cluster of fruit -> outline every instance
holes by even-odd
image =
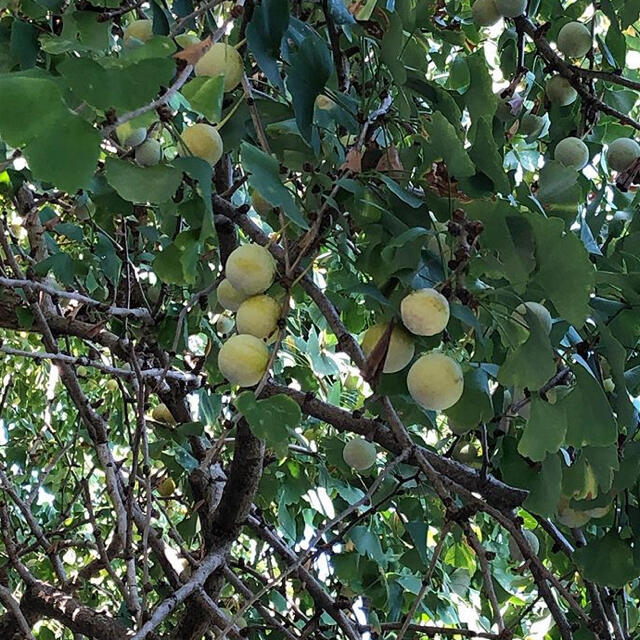
[[[494,25],[502,18],[513,18],[524,14],[527,4],[526,0],[476,0],[472,7],[472,18],[478,26],[486,27]],[[557,34],[556,47],[565,57],[572,59],[585,57],[592,49],[593,37],[589,29],[581,22],[573,21],[564,25]],[[571,170],[580,171],[588,164],[590,157],[589,149],[581,138],[570,136],[558,142],[554,151],[554,159]],[[633,139],[619,138],[609,144],[606,156],[608,167],[615,172],[626,171],[640,156],[640,144]],[[573,104],[579,95],[569,79],[561,75],[552,75],[546,82],[545,93],[550,103],[563,107]],[[519,133],[531,138],[537,138],[545,127],[545,117],[530,111],[523,115],[520,121]]]

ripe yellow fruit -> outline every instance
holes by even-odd
[[[243,334],[233,336],[223,344],[218,355],[218,367],[223,376],[232,384],[244,387],[256,386],[266,372],[269,359],[269,352],[264,342],[252,335]]]
[[[558,143],[554,152],[554,159],[558,161],[566,167],[579,171],[585,167],[589,160],[589,150],[583,141],[576,137],[567,137]]]
[[[363,471],[369,468],[375,463],[376,457],[376,449],[374,444],[362,438],[355,438],[347,442],[343,450],[343,459],[347,464],[358,471]]]
[[[607,162],[610,169],[620,172],[626,170],[636,159],[640,157],[640,145],[634,139],[628,138],[618,138],[608,146],[607,157]]]
[[[476,25],[483,27],[491,26],[497,23],[500,19],[501,15],[497,8],[495,0],[476,0],[472,7],[472,18]]]
[[[448,301],[444,296],[434,289],[423,289],[412,292],[401,301],[401,314],[403,322],[407,329],[416,335],[427,336],[432,336],[442,331],[446,326],[450,317],[450,310]]]
[[[526,302],[519,305],[513,313],[512,316],[522,328],[528,330],[527,317],[527,310],[534,314],[545,332],[548,336],[550,334],[552,327],[552,318],[550,313],[542,304],[534,302]]]
[[[153,25],[152,20],[146,19],[139,19],[130,23],[125,27],[123,37],[125,46],[130,46],[135,43],[135,40],[146,42],[153,36]]]
[[[513,18],[521,15],[525,13],[527,5],[527,0],[496,0],[496,6],[501,15],[508,18]]]
[[[447,355],[434,351],[421,356],[411,367],[407,376],[407,384],[410,395],[419,405],[428,410],[442,411],[454,405],[462,396],[464,385],[462,369],[458,363]]]
[[[224,75],[224,91],[228,92],[234,89],[240,82],[244,71],[244,67],[242,57],[234,47],[222,42],[216,42],[195,65],[195,74],[198,76],[214,76]]]
[[[167,477],[158,485],[157,489],[159,494],[164,497],[169,497],[175,492],[176,486],[174,481],[171,477]]]
[[[264,294],[260,294],[249,298],[242,303],[237,311],[236,320],[237,330],[239,334],[249,334],[261,339],[265,339],[272,335],[276,329],[281,310],[281,306],[271,297]]]
[[[151,414],[152,419],[156,421],[171,425],[175,425],[176,421],[168,408],[164,403],[160,403],[153,408]]]
[[[383,373],[395,373],[405,368],[413,358],[415,350],[414,344],[411,338],[402,328],[395,326],[392,331],[387,354],[383,368]],[[362,348],[364,355],[368,357],[383,336],[387,329],[388,323],[379,323],[372,326],[366,331],[362,341]]]
[[[567,106],[573,103],[577,97],[577,92],[566,78],[559,75],[553,76],[547,81],[545,90],[548,98],[551,102],[559,105],[560,106]]]
[[[111,379],[107,380],[106,385],[107,390],[111,392],[115,392],[118,388],[118,382],[114,379]]]
[[[564,54],[569,57],[575,58],[584,56],[588,53],[592,46],[592,37],[588,28],[580,22],[572,21],[563,26],[558,35],[557,42],[558,49]]]
[[[145,140],[147,133],[146,129],[143,127],[134,127],[130,122],[126,122],[116,127],[116,134],[122,146],[135,147],[143,143]]]
[[[273,284],[276,268],[275,262],[268,250],[257,244],[240,245],[229,255],[225,269],[226,278],[235,289],[249,296],[263,293]]]
[[[218,303],[225,309],[233,312],[237,311],[241,304],[246,300],[248,296],[234,288],[227,278],[224,278],[219,284],[216,291]]]
[[[135,161],[142,166],[153,166],[158,164],[162,158],[162,144],[157,140],[152,138],[146,140],[135,149]]]
[[[535,556],[538,554],[540,546],[539,540],[533,531],[526,529],[522,531],[522,532],[532,550]],[[511,559],[517,562],[524,562],[524,557],[515,539],[516,538],[509,538],[509,550]]]
[[[217,129],[210,125],[203,123],[197,123],[186,128],[182,133],[181,138],[191,155],[202,158],[208,162],[213,166],[219,161],[223,153],[223,141]]]
[[[256,212],[262,216],[266,216],[268,214],[272,211],[273,207],[270,202],[265,199],[257,190],[253,190],[251,194],[251,199],[253,207],[256,211]]]

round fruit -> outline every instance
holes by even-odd
[[[118,388],[118,382],[114,379],[111,379],[107,380],[106,385],[107,390],[111,392],[115,392]]]
[[[246,300],[248,296],[237,290],[226,277],[219,284],[216,291],[218,303],[225,309],[233,312],[237,311],[241,304]]]
[[[276,267],[274,259],[266,248],[256,244],[248,244],[237,247],[229,256],[225,268],[226,277],[234,288],[248,296],[259,294],[264,292],[273,284]]]
[[[347,464],[358,471],[363,471],[369,468],[375,463],[376,457],[376,449],[374,444],[362,438],[356,438],[348,441],[343,450],[343,459]]]
[[[195,74],[198,76],[214,76],[224,75],[224,91],[228,92],[234,89],[240,82],[244,71],[244,67],[242,57],[234,47],[222,42],[216,42],[195,65]]]
[[[545,121],[544,117],[531,113],[527,113],[522,118],[520,123],[519,132],[526,137],[533,136],[537,137],[541,132],[544,127]]]
[[[577,92],[571,85],[567,79],[558,75],[554,75],[547,81],[545,90],[548,98],[551,102],[559,105],[560,106],[567,106],[573,103],[577,97]]]
[[[251,195],[251,199],[253,207],[259,215],[265,216],[271,212],[273,208],[270,202],[265,199],[258,191],[254,190]]]
[[[634,161],[640,157],[640,145],[634,139],[628,138],[618,138],[608,146],[607,157],[607,162],[610,169],[620,172],[626,170]]]
[[[579,171],[585,167],[589,159],[589,150],[583,141],[576,137],[567,137],[558,143],[554,152],[554,158],[566,167]]]
[[[175,40],[180,47],[184,49],[196,44],[200,43],[200,39],[197,34],[193,33],[183,33],[185,34],[180,34],[175,37]]]
[[[509,550],[511,559],[517,562],[524,562],[524,557],[514,537],[509,538]],[[540,546],[539,540],[533,531],[529,530],[523,530],[522,532],[532,550],[534,555],[538,554]]]
[[[169,497],[175,492],[176,486],[174,481],[171,477],[167,477],[158,485],[157,489],[159,494],[164,497]]]
[[[160,403],[153,408],[151,414],[152,419],[156,421],[171,425],[175,425],[176,421],[168,408],[164,403]]]
[[[410,395],[419,405],[428,410],[440,411],[450,408],[460,399],[464,387],[462,370],[459,364],[448,356],[439,352],[431,352],[420,357],[411,367],[407,376],[407,384]]]
[[[197,123],[186,128],[182,134],[182,140],[189,151],[191,155],[202,158],[208,162],[213,166],[219,161],[223,153],[223,141],[217,129],[210,125],[203,123]]]
[[[136,20],[128,24],[125,28],[123,37],[125,45],[130,46],[137,40],[142,42],[146,42],[153,36],[153,24],[151,20],[147,19],[139,19],[141,20]]]
[[[491,26],[497,23],[500,19],[501,15],[497,8],[495,0],[476,0],[472,7],[472,18],[476,25],[483,27]]]
[[[501,15],[508,18],[513,18],[521,15],[525,13],[527,5],[527,0],[496,0],[496,6]]]
[[[266,373],[269,359],[269,352],[264,342],[252,335],[245,334],[233,336],[223,344],[218,355],[218,367],[223,376],[232,384],[244,387],[248,387],[256,385]]]
[[[528,329],[527,318],[527,310],[535,315],[539,323],[547,335],[550,334],[552,326],[552,318],[550,313],[542,304],[534,302],[525,302],[517,307],[512,316],[523,328]]]
[[[236,321],[237,330],[239,334],[249,334],[261,339],[265,339],[272,335],[276,329],[281,311],[281,306],[271,297],[264,294],[260,294],[249,298],[241,304],[237,312]]]
[[[475,444],[469,443],[458,443],[452,453],[453,459],[463,464],[472,465],[481,461],[482,456],[480,450]]]
[[[603,382],[603,387],[605,391],[605,392],[612,393],[615,389],[615,384],[612,378],[606,378]]]
[[[235,323],[233,319],[228,317],[229,316],[220,315],[216,322],[216,329],[220,334],[225,335],[229,334],[233,329]]]
[[[126,122],[116,127],[116,134],[122,146],[135,147],[141,144],[145,141],[147,133],[146,128],[142,127],[134,127],[130,122]]]
[[[592,46],[592,37],[590,31],[584,24],[575,21],[570,22],[563,26],[558,35],[557,42],[558,49],[564,54],[569,57],[575,58],[584,56],[588,53]]]
[[[388,349],[383,368],[383,373],[395,373],[405,368],[414,357],[415,347],[411,338],[402,328],[395,326],[392,331]],[[379,323],[372,326],[366,331],[362,341],[362,349],[367,358],[383,336],[387,329],[388,324],[384,323]]]
[[[442,331],[448,323],[450,315],[449,303],[444,296],[434,289],[421,289],[406,296],[401,303],[401,314],[404,325],[414,334],[424,336],[432,336]]]
[[[135,149],[135,161],[142,166],[153,166],[158,164],[162,158],[162,145],[158,140],[151,138],[144,142]]]
[[[76,372],[79,377],[86,377],[88,374],[88,370],[86,366],[81,365],[76,368]]]

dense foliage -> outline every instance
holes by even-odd
[[[423,0],[169,0],[0,0],[0,606],[0,639],[236,638],[285,640],[430,637],[549,640],[630,640],[640,635],[640,444],[638,440],[640,381],[640,147],[633,138],[640,130],[640,3],[632,0]]]

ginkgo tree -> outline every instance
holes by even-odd
[[[640,385],[640,3],[629,0],[127,0],[0,0],[0,639],[7,640],[387,639],[631,640],[640,636],[640,444],[638,440]]]

